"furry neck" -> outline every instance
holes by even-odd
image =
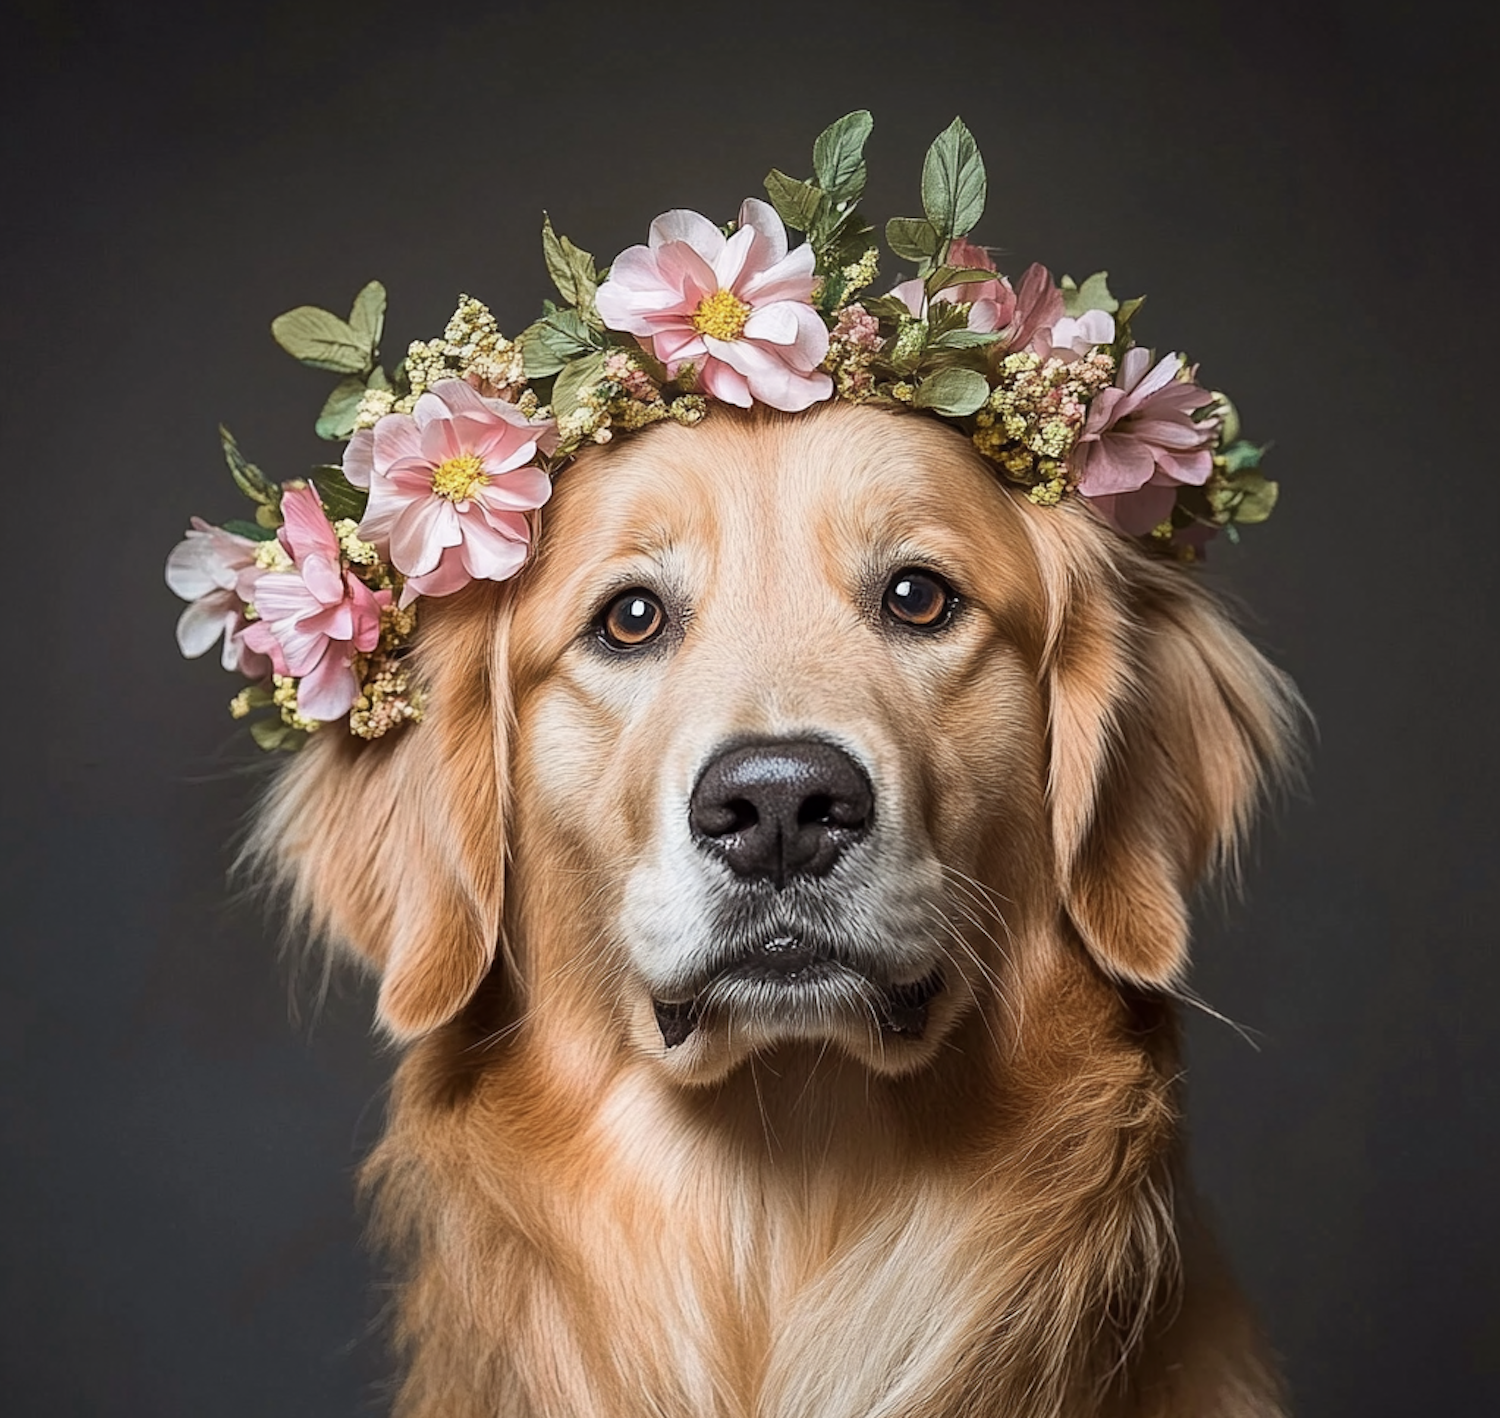
[[[1164,1016],[1150,1030],[1084,962],[1060,958],[1017,1002],[1032,1024],[1003,1048],[1005,1019],[973,1013],[930,1071],[891,1081],[807,1049],[777,1050],[710,1090],[688,1091],[666,1081],[653,1062],[575,1039],[571,1048],[525,1027],[495,1039],[493,1000],[416,1048],[400,1070],[388,1136],[369,1166],[381,1228],[408,1274],[399,1330],[411,1364],[397,1412],[404,1418],[602,1414],[612,1418],[912,1418],[1025,1411],[1032,1418],[1125,1410],[1132,1361],[1174,1289],[1177,1252],[1172,1196],[1174,1038]]]

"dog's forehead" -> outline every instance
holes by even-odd
[[[1020,544],[1016,515],[1005,495],[958,434],[917,415],[844,406],[791,417],[718,411],[700,427],[661,426],[617,449],[603,449],[582,458],[563,476],[548,516],[551,547],[569,546],[567,561],[578,567],[679,553],[764,562],[811,545],[855,559],[872,547],[898,554],[907,549],[958,563],[989,563],[1015,558]]]

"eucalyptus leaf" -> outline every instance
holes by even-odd
[[[340,440],[348,438],[353,431],[355,417],[366,389],[366,383],[358,377],[349,377],[340,382],[326,400],[315,425],[315,430],[319,437],[330,440]]]
[[[232,435],[226,427],[220,424],[219,431],[225,460],[236,484],[245,496],[262,507],[274,510],[280,507],[281,489],[269,481],[259,469],[245,458]],[[272,521],[271,526],[279,525]]]
[[[923,381],[916,390],[912,402],[916,407],[929,409],[941,415],[960,417],[972,414],[981,408],[990,395],[990,385],[984,375],[972,370],[957,368],[948,368],[940,371]]]
[[[261,526],[254,522],[238,519],[230,519],[221,524],[224,531],[256,541],[266,541],[275,538],[275,531]]]
[[[787,224],[805,233],[813,230],[825,200],[825,193],[813,183],[792,178],[773,168],[765,177],[765,187],[773,207]]]
[[[386,290],[379,281],[371,281],[356,295],[348,321],[349,326],[364,343],[372,361],[378,350],[382,336],[387,303]]]
[[[820,134],[814,143],[814,169],[817,182],[834,203],[857,201],[864,191],[867,172],[863,150],[872,128],[873,120],[868,110],[857,110],[839,119]]]
[[[315,488],[330,522],[345,518],[358,522],[363,518],[368,500],[368,490],[357,488],[348,482],[341,468],[333,465],[321,465],[313,470],[309,479]]]
[[[886,224],[886,242],[892,253],[904,260],[919,262],[935,260],[943,241],[931,222],[922,218],[891,218]]]
[[[272,335],[282,347],[301,362],[312,367],[339,373],[363,375],[373,363],[369,344],[345,321],[325,310],[310,306],[301,306],[285,313],[272,322]]]
[[[921,188],[924,213],[942,238],[949,239],[967,235],[979,221],[984,209],[987,183],[984,165],[973,136],[961,119],[957,118],[931,145],[924,161]]]
[[[559,237],[553,227],[548,214],[544,213],[544,222],[542,235],[544,256],[549,273],[560,294],[569,305],[582,309],[592,308],[597,287],[596,267],[592,254],[581,249],[565,237]]]
[[[1078,317],[1090,310],[1101,310],[1113,314],[1120,309],[1120,302],[1112,296],[1108,288],[1106,272],[1100,271],[1090,276],[1079,286],[1070,277],[1064,276],[1060,284],[1063,294],[1065,314],[1071,317]]]
[[[551,401],[554,417],[559,417],[573,410],[579,402],[580,393],[602,381],[605,355],[601,352],[596,352],[569,363],[559,374],[554,385]]]

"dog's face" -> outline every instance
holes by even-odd
[[[997,969],[1001,914],[1046,857],[1045,712],[1036,676],[1042,596],[1019,512],[978,461],[954,456],[957,435],[924,419],[833,411],[788,420],[717,415],[699,429],[670,428],[580,461],[561,482],[547,518],[543,553],[521,590],[511,634],[517,715],[515,794],[517,871],[545,872],[547,859],[564,860],[594,904],[584,910],[635,1040],[683,1077],[715,1076],[747,1054],[785,1040],[831,1041],[881,1071],[916,1067]]]
[[[405,1037],[450,1020],[492,969],[512,968],[527,1027],[605,1035],[686,1082],[716,1079],[752,1053],[787,1043],[836,1048],[887,1074],[923,1068],[970,1010],[985,1011],[1038,940],[1085,951],[1111,977],[1168,986],[1185,959],[1185,897],[1208,864],[1241,834],[1263,777],[1284,761],[1294,702],[1289,688],[1182,569],[1153,562],[1077,503],[1040,509],[1003,485],[956,431],[918,416],[840,405],[789,418],[718,410],[698,429],[663,425],[579,458],[559,480],[534,563],[505,586],[478,585],[424,609],[418,660],[432,696],[427,721],[391,743],[362,748],[323,734],[285,773],[259,821],[258,850],[275,859],[306,914],[383,970],[382,1018]]]

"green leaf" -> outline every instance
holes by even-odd
[[[1063,293],[1065,314],[1071,317],[1078,317],[1090,310],[1101,310],[1112,314],[1120,309],[1120,303],[1110,294],[1107,283],[1107,272],[1100,271],[1089,276],[1080,287],[1068,276],[1064,276],[1060,284]],[[1138,300],[1130,313],[1140,305]]]
[[[867,312],[879,320],[894,321],[911,318],[911,312],[905,302],[896,296],[887,294],[871,297],[862,297],[860,303]]]
[[[912,402],[916,407],[929,409],[938,414],[954,417],[966,416],[975,413],[985,402],[991,393],[988,379],[977,371],[958,368],[944,369],[924,380],[916,389]]]
[[[1250,472],[1241,476],[1237,483],[1243,495],[1233,510],[1232,519],[1235,523],[1251,525],[1263,522],[1270,516],[1277,502],[1279,491],[1279,483],[1265,478],[1257,472]]]
[[[274,511],[280,507],[281,489],[269,481],[259,469],[245,458],[232,435],[226,427],[220,424],[219,431],[225,459],[235,483],[246,497],[263,507]],[[272,521],[271,526],[279,524]]]
[[[267,717],[253,721],[250,725],[250,731],[257,745],[265,751],[296,751],[302,747],[308,736],[305,730],[294,728],[278,718]]]
[[[558,237],[548,216],[545,212],[542,234],[544,256],[549,273],[560,294],[569,305],[582,309],[592,308],[597,287],[596,267],[592,254],[581,249],[565,237]]]
[[[378,351],[382,336],[387,302],[386,291],[379,281],[370,281],[356,296],[347,322],[358,338],[363,341],[372,363]]]
[[[1259,467],[1262,456],[1266,450],[1264,446],[1257,446],[1245,440],[1239,440],[1228,445],[1222,452],[1227,473],[1233,474]]]
[[[990,270],[975,268],[959,268],[940,266],[926,278],[926,289],[929,296],[934,296],[939,292],[950,287],[981,283],[998,279],[996,273]]]
[[[326,400],[315,425],[315,430],[319,437],[330,440],[340,440],[348,438],[353,431],[355,416],[366,389],[366,383],[358,377],[351,376],[340,382]]]
[[[886,224],[886,242],[893,254],[905,260],[919,262],[935,260],[943,243],[931,221],[920,218],[891,218]]]
[[[604,352],[596,352],[571,362],[559,374],[554,385],[551,401],[554,417],[559,417],[577,407],[581,393],[599,383],[603,379]]]
[[[816,180],[833,203],[857,201],[864,191],[867,171],[863,150],[872,128],[872,117],[868,110],[857,110],[841,118],[824,130],[815,141],[813,157]]]
[[[813,183],[792,178],[773,168],[765,177],[765,187],[772,205],[787,224],[805,233],[811,231],[815,225],[825,200],[824,192]]]
[[[1132,319],[1145,302],[1145,296],[1131,298],[1119,303],[1118,309],[1115,313],[1115,324],[1118,338],[1120,332],[1128,331]]]
[[[302,306],[281,315],[272,322],[272,335],[284,349],[306,365],[338,373],[363,375],[373,363],[369,343],[345,321],[325,310],[310,306]]]
[[[945,331],[928,342],[928,350],[940,351],[964,350],[983,347],[1001,340],[1004,332],[999,331],[986,333],[963,328]]]
[[[239,519],[230,519],[221,524],[224,531],[256,541],[265,541],[274,539],[276,531],[261,526],[256,523]]]
[[[356,521],[362,520],[368,500],[368,491],[349,484],[340,466],[322,465],[313,470],[309,478],[317,492],[330,522],[346,518]]]
[[[587,324],[577,310],[557,309],[523,331],[518,338],[528,379],[540,379],[559,372],[569,362],[595,349],[595,342]]]
[[[987,184],[984,165],[973,136],[960,119],[956,119],[931,145],[924,161],[921,186],[923,207],[928,219],[943,239],[966,236],[977,224],[984,211]]]

